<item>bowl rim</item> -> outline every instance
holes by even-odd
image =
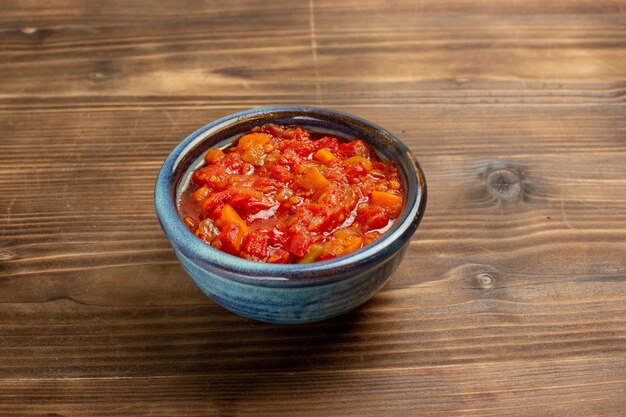
[[[189,135],[174,148],[163,163],[156,180],[154,192],[155,211],[162,228],[176,251],[203,267],[217,268],[228,278],[246,284],[279,287],[304,287],[331,283],[347,278],[360,267],[378,264],[398,251],[408,242],[423,218],[427,199],[427,186],[423,170],[406,145],[398,138],[379,126],[362,118],[343,112],[310,106],[271,106],[251,109],[231,114],[208,123]],[[189,165],[181,169],[181,163],[188,154],[216,133],[240,123],[256,120],[261,124],[282,118],[301,118],[306,128],[306,119],[333,123],[368,132],[378,139],[394,145],[399,152],[393,155],[401,175],[405,175],[406,197],[413,196],[410,205],[405,202],[402,212],[392,227],[379,238],[366,246],[350,254],[328,260],[302,264],[275,264],[253,261],[231,255],[214,248],[197,238],[187,227],[178,213],[177,194],[178,180],[185,180]],[[365,140],[376,150],[381,145]],[[412,176],[416,181],[409,181]]]

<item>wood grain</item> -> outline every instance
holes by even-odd
[[[463,0],[262,2],[236,1],[93,2],[68,0],[50,3],[31,0],[5,2],[0,18],[0,363],[0,415],[63,415],[305,416],[310,415],[619,416],[626,407],[626,1],[467,1]],[[271,326],[234,316],[209,301],[184,274],[156,220],[152,206],[152,186],[163,159],[183,137],[208,121],[245,108],[281,103],[314,104],[350,112],[380,124],[403,139],[418,157],[427,175],[430,191],[427,213],[400,268],[387,286],[366,306],[336,319],[306,326]]]

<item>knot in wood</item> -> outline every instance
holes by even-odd
[[[521,195],[523,189],[522,184],[522,180],[519,174],[509,169],[496,169],[488,174],[486,181],[487,188],[492,195],[500,199],[509,201],[518,199]]]
[[[14,257],[15,255],[15,253],[9,250],[2,250],[4,251],[0,251],[0,261],[4,260],[8,260]]]
[[[479,287],[484,289],[488,289],[493,287],[494,285],[494,280],[490,275],[485,273],[480,274],[476,276],[476,281]]]

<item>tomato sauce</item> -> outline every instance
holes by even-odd
[[[253,129],[239,138],[235,144],[224,149],[211,149],[204,156],[204,165],[194,171],[179,203],[179,211],[185,223],[196,236],[215,248],[236,256],[256,261],[275,263],[303,263],[330,259],[351,253],[379,238],[393,223],[403,208],[404,192],[395,163],[381,160],[363,140],[348,141],[336,136],[308,131],[301,127],[267,124]]]

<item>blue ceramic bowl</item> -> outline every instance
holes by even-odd
[[[365,302],[383,286],[397,268],[424,213],[426,202],[426,184],[424,174],[407,147],[389,132],[361,118],[330,110],[308,107],[267,107],[236,113],[208,124],[190,135],[177,146],[165,161],[158,176],[155,188],[155,204],[157,216],[183,267],[194,281],[210,298],[227,309],[240,315],[265,322],[282,323],[299,323],[319,321],[347,312]],[[182,189],[192,171],[201,164],[203,154],[210,148],[227,144],[253,127],[269,122],[286,125],[299,125],[313,131],[333,133],[349,139],[357,137],[366,141],[384,158],[397,163],[406,192],[405,205],[399,218],[388,232],[369,245],[351,254],[330,260],[305,264],[270,264],[246,260],[222,252],[206,244],[186,228],[177,211],[177,203]]]

